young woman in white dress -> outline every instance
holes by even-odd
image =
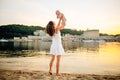
[[[57,59],[56,66],[56,75],[59,75],[60,62],[61,56],[62,55],[64,54],[64,51],[61,40],[61,35],[60,30],[64,29],[65,25],[66,25],[66,21],[64,16],[65,15],[59,12],[57,12],[58,10],[56,12],[57,17],[59,20],[57,25],[56,26],[55,22],[51,21],[50,20],[46,27],[46,33],[50,35],[49,36],[53,37],[52,38],[52,43],[50,49],[50,54],[52,54],[52,57],[50,61],[49,68],[49,74],[52,75],[52,69],[53,63],[55,59],[55,56],[57,58],[56,61]]]

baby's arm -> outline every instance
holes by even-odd
[[[62,17],[64,20],[65,22],[66,20],[66,19],[63,13],[61,13]]]

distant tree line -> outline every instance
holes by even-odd
[[[1,25],[0,28],[0,39],[4,38],[7,39],[11,39],[15,37],[21,37],[26,36],[27,37],[29,35],[33,35],[33,32],[37,30],[45,30],[45,28],[40,26],[31,26],[23,25],[15,24],[11,24],[9,25]],[[69,34],[67,33],[74,35],[79,35],[83,34],[84,31],[80,30],[79,31],[70,29],[65,29],[61,31],[62,35],[65,34]]]
[[[84,34],[82,33],[85,31],[81,30],[76,31],[78,30],[68,29],[64,29],[60,32],[63,34],[68,34],[68,33],[72,35],[79,35]]]
[[[112,35],[101,33],[98,35],[103,36],[114,36],[115,37],[120,36],[120,34]]]
[[[10,25],[4,25],[0,26],[0,38],[5,38],[9,39],[15,37],[20,37],[24,36],[33,35],[33,32],[37,30],[44,30],[44,28],[40,26],[33,26],[21,25],[17,24],[14,24]]]

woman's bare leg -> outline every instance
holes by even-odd
[[[58,55],[57,57],[56,68],[56,75],[59,75],[60,63],[60,61],[61,55]]]
[[[49,73],[52,74],[52,68],[55,57],[55,55],[52,55],[52,56],[49,66]]]

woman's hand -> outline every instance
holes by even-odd
[[[64,16],[63,12],[62,14],[61,12],[61,18],[60,16],[61,20]]]

